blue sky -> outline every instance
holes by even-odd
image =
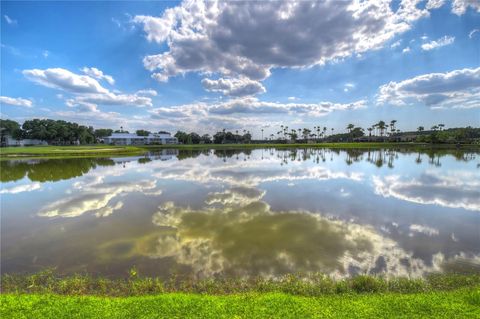
[[[97,127],[161,130],[185,130],[211,134],[220,129],[250,130],[258,137],[262,127],[267,134],[276,133],[281,124],[294,128],[324,126],[341,133],[349,122],[366,128],[381,120],[388,121],[395,119],[399,128],[405,130],[442,123],[449,127],[480,124],[480,1],[411,0],[356,3],[352,0],[328,2],[205,2],[200,1],[180,2],[41,2],[1,2],[1,117],[20,121],[33,118],[63,119]]]

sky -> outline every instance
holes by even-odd
[[[1,1],[1,48],[0,117],[21,122],[35,118],[62,119],[100,128],[184,131],[212,134],[221,129],[253,132],[254,138],[278,133],[281,124],[292,129],[319,126],[343,133],[349,123],[366,128],[380,121],[398,120],[396,126],[402,130],[414,130],[420,125],[427,128],[440,123],[447,127],[480,126],[480,0],[348,0],[342,1],[236,1],[131,2],[127,1],[47,1]]]

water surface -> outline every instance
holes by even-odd
[[[386,150],[348,150],[308,149],[286,150],[260,149],[251,151],[186,151],[168,150],[139,157],[1,161],[1,267],[3,273],[32,273],[52,266],[61,274],[84,272],[115,277],[127,276],[129,268],[136,266],[141,274],[166,278],[174,274],[199,277],[222,276],[242,277],[255,276],[276,277],[284,274],[321,272],[337,277],[367,274],[422,276],[431,272],[449,272],[480,273],[480,163],[477,153],[449,151],[421,153]]]

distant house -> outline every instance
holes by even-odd
[[[7,147],[8,146],[20,146],[47,145],[49,144],[45,141],[36,139],[15,139],[10,135],[2,135],[1,138],[1,146]]]
[[[178,144],[178,141],[176,137],[172,137],[170,133],[163,132],[161,133],[154,133],[147,136],[139,136],[135,134],[125,133],[114,133],[108,137],[104,137],[103,140],[105,144],[122,145],[136,145],[159,144]]]

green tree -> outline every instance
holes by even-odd
[[[113,132],[113,130],[111,129],[96,129],[94,132],[94,136],[97,138],[102,138],[110,136]]]
[[[141,130],[137,130],[136,133],[137,136],[149,136],[151,132],[146,130],[140,129]]]
[[[382,137],[386,128],[386,123],[384,121],[380,121],[376,124],[380,132],[380,134]]]
[[[15,139],[21,139],[23,136],[23,132],[21,128],[20,129],[20,124],[15,121],[6,119],[7,120],[0,119],[0,133],[2,137],[6,135],[10,135]]]

